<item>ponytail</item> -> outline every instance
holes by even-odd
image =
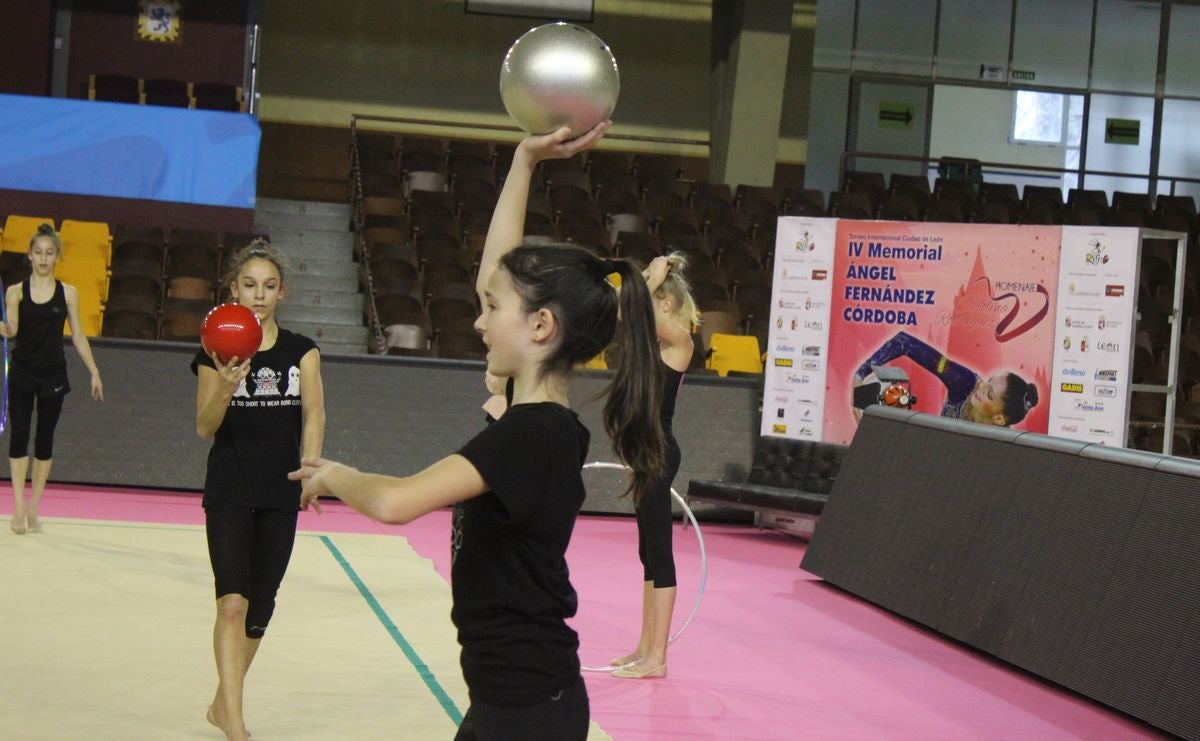
[[[614,453],[634,472],[627,494],[633,492],[635,503],[661,474],[665,457],[665,444],[659,416],[663,383],[651,297],[637,267],[627,260],[601,259],[579,247],[558,245],[524,246],[511,250],[501,258],[500,267],[508,272],[527,312],[548,308],[555,316],[561,334],[558,346],[543,361],[538,373],[568,376],[574,368],[601,353],[619,331],[624,351],[609,389],[603,415],[605,429],[613,442]],[[623,286],[618,292],[606,276],[617,272]]]
[[[665,455],[665,441],[660,419],[661,398],[664,381],[659,355],[651,297],[645,282],[636,266],[626,260],[612,260],[611,265],[621,278],[619,331],[623,352],[609,391],[603,414],[606,431],[612,439],[614,451],[633,472],[633,480],[627,494],[632,490],[635,503],[649,490],[663,470]]]

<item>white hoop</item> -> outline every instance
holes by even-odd
[[[694,603],[689,613],[678,630],[668,640],[668,646],[672,645],[683,633],[689,625],[698,610],[705,590],[707,573],[707,563],[706,550],[702,533],[694,514],[682,496],[672,487],[670,491],[676,502],[680,505],[695,531],[700,550],[701,564],[699,587]],[[601,468],[628,471],[628,467],[620,463],[595,461],[582,465],[584,470],[596,468]],[[621,665],[613,665],[602,667],[581,666],[582,671],[610,672],[631,666],[637,662],[631,662]]]

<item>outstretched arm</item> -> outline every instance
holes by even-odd
[[[289,479],[302,481],[305,486],[300,505],[305,508],[320,495],[334,495],[357,511],[382,523],[404,524],[432,511],[485,493],[489,488],[478,471],[463,455],[453,454],[412,476],[398,477],[362,472],[346,465],[318,458],[305,458],[300,469],[289,474]]]
[[[526,137],[515,150],[513,161],[497,202],[485,241],[477,279],[477,293],[482,297],[492,273],[503,256],[520,244],[524,235],[524,222],[533,172],[538,163],[546,159],[566,159],[590,148],[604,135],[610,125],[610,121],[602,121],[582,136],[568,140],[570,130],[566,126],[550,134]]]

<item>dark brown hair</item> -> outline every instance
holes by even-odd
[[[251,260],[262,259],[273,263],[279,272],[281,286],[286,282],[286,274],[288,270],[287,260],[277,248],[264,239],[260,238],[252,241],[246,246],[237,251],[229,258],[226,272],[222,280],[222,291],[230,290],[231,285],[235,282],[240,271],[245,264]]]
[[[661,474],[665,456],[665,443],[659,415],[663,383],[651,297],[637,266],[626,260],[600,259],[588,251],[570,245],[520,246],[502,257],[501,266],[508,271],[528,313],[547,308],[554,314],[562,340],[542,365],[539,373],[569,375],[575,367],[600,354],[620,330],[623,353],[609,388],[603,414],[605,428],[621,461],[634,472],[629,490],[637,502]],[[618,292],[606,276],[617,272],[623,288]]]
[[[1021,422],[1027,415],[1030,409],[1037,405],[1039,397],[1036,385],[1026,381],[1016,374],[1009,372],[1007,376],[1007,383],[1002,406],[1006,426],[1010,426]]]

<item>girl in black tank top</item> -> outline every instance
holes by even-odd
[[[676,593],[676,579],[672,545],[673,521],[671,487],[681,461],[681,451],[671,431],[677,396],[694,349],[691,331],[698,318],[696,306],[683,275],[687,260],[681,252],[654,259],[644,274],[655,303],[656,330],[663,367],[664,386],[662,391],[660,417],[666,444],[666,458],[663,472],[652,488],[635,503],[640,558],[644,571],[642,623],[638,647],[629,654],[613,659],[614,677],[627,678],[665,677],[667,672],[666,654]]]
[[[0,326],[0,335],[15,340],[9,370],[10,465],[14,502],[10,528],[16,534],[43,532],[37,510],[52,466],[54,433],[62,410],[63,398],[70,389],[63,345],[63,321],[70,324],[73,344],[91,375],[90,385],[93,398],[103,400],[103,388],[79,315],[77,289],[54,279],[53,271],[61,254],[61,242],[51,226],[43,224],[31,238],[28,253],[32,269],[30,278],[5,290],[6,319]],[[28,449],[35,406],[38,420],[34,446],[34,460],[30,469]],[[24,484],[27,471],[31,480],[31,496],[27,507],[24,499]]]

